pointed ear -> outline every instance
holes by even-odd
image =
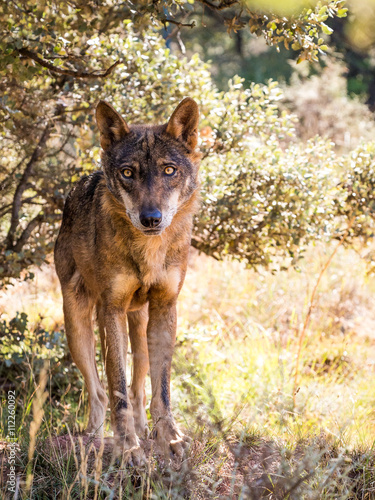
[[[167,125],[166,132],[173,137],[186,143],[192,148],[196,147],[198,139],[198,131],[199,111],[197,103],[192,99],[187,97],[181,101],[173,113]]]
[[[100,131],[100,142],[103,149],[107,149],[116,142],[120,141],[124,137],[129,134],[130,130],[124,119],[117,113],[113,107],[104,101],[100,101],[96,109],[96,119],[98,127]]]

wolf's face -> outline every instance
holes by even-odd
[[[196,150],[198,118],[199,116],[197,104],[191,98],[186,98],[177,107],[167,124],[159,126],[147,126],[137,125],[129,127],[119,114],[109,105],[102,101],[98,104],[96,115],[101,137],[103,168],[108,188],[118,201],[123,204],[124,210],[135,227],[147,235],[157,235],[170,225],[174,216],[191,197],[197,187],[197,181],[199,154]]]

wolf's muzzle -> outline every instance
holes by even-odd
[[[142,225],[146,228],[155,228],[159,226],[162,220],[162,215],[160,211],[156,210],[143,210],[140,215],[140,221]]]

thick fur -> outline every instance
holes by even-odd
[[[97,108],[97,121],[101,136],[103,171],[96,172],[82,179],[68,196],[64,210],[62,226],[55,247],[55,263],[63,294],[65,325],[69,347],[74,361],[83,375],[89,396],[90,412],[87,433],[101,433],[108,400],[98,376],[95,360],[95,339],[93,329],[93,313],[96,309],[108,383],[112,425],[119,444],[135,464],[144,457],[137,437],[147,433],[145,377],[149,369],[152,386],[151,412],[157,443],[166,454],[173,452],[181,457],[185,441],[172,416],[170,401],[170,371],[176,332],[176,301],[185,276],[192,226],[192,217],[197,207],[199,153],[196,148],[197,142],[198,108],[192,99],[186,98],[178,106],[167,124],[159,126],[129,126],[110,105],[100,102]],[[146,228],[140,221],[140,213],[146,210],[158,210],[162,216],[161,224],[155,229]],[[129,391],[126,379],[126,358],[129,333],[134,360],[132,381]],[[165,173],[166,165],[177,169],[171,177]],[[124,176],[124,169],[131,169],[131,179]]]

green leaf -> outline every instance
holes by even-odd
[[[337,11],[337,17],[342,18],[347,16],[348,8],[342,8]]]
[[[328,35],[331,35],[333,33],[333,29],[332,29],[324,23],[321,23],[321,28],[323,32],[324,33]]]
[[[322,7],[319,11],[318,15],[321,16],[325,14],[327,10],[327,6],[326,5]]]

